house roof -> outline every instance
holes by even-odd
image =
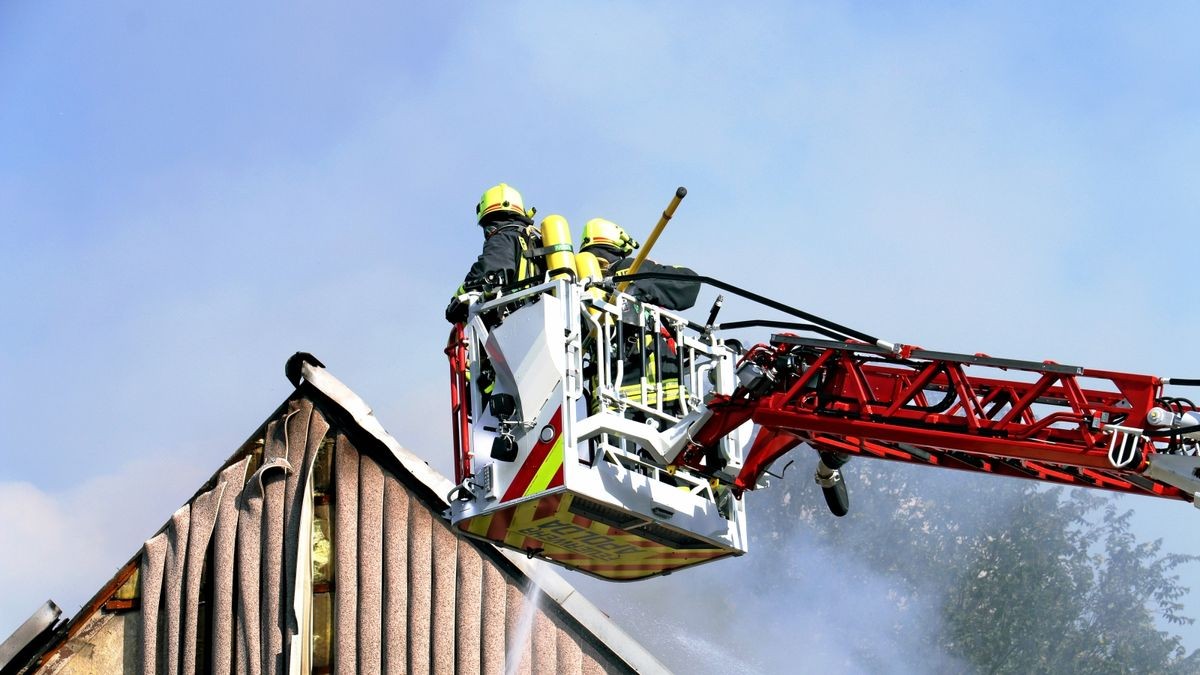
[[[470,561],[489,560],[493,565],[483,565],[484,577],[491,573],[493,580],[490,591],[485,578],[482,589],[478,580],[465,580],[470,592],[483,593],[482,607],[477,598],[470,610],[486,625],[488,616],[512,625],[514,608],[522,602],[513,598],[536,587],[543,597],[537,602],[539,627],[559,633],[559,651],[563,648],[562,630],[568,630],[572,640],[583,641],[585,660],[596,658],[610,669],[644,672],[667,672],[666,668],[644,647],[634,640],[555,572],[544,563],[519,556],[482,542],[454,537],[449,526],[433,527],[449,509],[445,497],[454,485],[426,462],[399,444],[382,426],[362,399],[328,371],[316,358],[299,352],[288,361],[285,370],[296,389],[280,407],[194,496],[114,577],[72,620],[44,627],[39,631],[20,629],[2,647],[13,655],[7,665],[0,663],[0,673],[38,672],[45,666],[47,672],[70,672],[70,668],[60,670],[63,661],[80,650],[69,646],[72,640],[93,640],[101,630],[98,626],[114,611],[140,610],[142,625],[141,653],[146,660],[154,660],[156,654],[166,654],[167,666],[192,664],[197,657],[185,647],[182,652],[171,650],[172,645],[194,643],[196,627],[187,625],[190,617],[195,615],[201,567],[208,574],[205,551],[217,551],[224,527],[226,539],[233,537],[242,540],[246,510],[261,509],[271,503],[268,486],[273,480],[263,472],[283,468],[275,474],[289,476],[285,479],[277,476],[275,509],[282,518],[282,531],[276,526],[273,535],[268,525],[255,539],[262,538],[263,559],[254,563],[264,568],[262,597],[286,597],[296,588],[295,598],[312,594],[312,585],[305,587],[308,593],[298,593],[304,582],[295,572],[298,566],[311,565],[311,560],[305,557],[312,548],[311,540],[292,541],[297,533],[313,529],[298,523],[312,522],[307,509],[286,507],[301,504],[292,495],[298,492],[302,496],[313,473],[317,446],[329,428],[338,432],[337,452],[341,455],[346,450],[354,454],[349,493],[340,508],[359,510],[358,518],[363,518],[362,512],[374,509],[374,517],[386,528],[396,526],[390,522],[396,514],[386,510],[392,503],[392,487],[383,482],[369,483],[359,476],[359,452],[365,476],[368,468],[394,482],[398,480],[404,487],[397,499],[408,500],[413,497],[425,507],[419,512],[434,514],[424,516],[427,543],[421,544],[408,535],[409,545],[404,552],[411,560],[407,563],[410,584],[414,583],[411,574],[439,575],[439,570],[431,569],[428,573],[416,571],[422,564],[411,561],[414,550],[432,565],[438,554],[458,556],[458,587],[463,587],[465,570],[479,570],[479,564]],[[432,615],[423,620],[437,622],[436,612],[442,612],[441,628],[429,625],[422,629],[430,640],[445,639],[445,635],[434,635],[439,630],[460,631],[463,625],[462,618],[453,615],[457,604],[431,603],[429,593],[439,594],[435,580],[425,582],[424,591],[416,587],[401,592],[413,595],[407,612],[428,611]],[[384,556],[373,562],[367,561],[368,574],[388,576],[388,555],[396,556],[394,543],[379,540],[380,533],[375,533],[375,552],[352,539],[347,547],[365,560],[371,555]],[[296,631],[296,620],[291,608],[285,607],[283,617],[271,615],[273,605],[281,605],[278,601],[263,602],[264,627],[272,622],[284,626],[283,646],[285,650],[290,639],[286,634],[288,625]],[[496,593],[496,578],[508,578],[499,589],[501,604],[504,596],[503,586],[507,583],[509,597],[507,610],[488,607],[488,593]],[[288,420],[304,409],[311,420],[300,434],[288,427]],[[257,471],[248,451],[255,443],[256,438],[262,455]],[[225,553],[210,553],[213,561],[233,555],[234,544],[226,541]],[[286,550],[279,561],[271,559],[268,552],[275,547]],[[231,510],[242,515],[234,517],[233,534],[225,519]],[[481,644],[489,639],[482,632],[469,638],[475,644]],[[558,629],[549,624],[541,624],[543,613],[553,616]],[[261,637],[266,650],[271,637],[280,639],[269,630]],[[130,600],[131,593],[136,593],[139,584],[145,600]],[[419,513],[405,509],[398,520],[415,517]],[[258,486],[258,503],[253,496],[248,499],[252,484]],[[354,567],[359,563],[342,558],[338,565]],[[154,635],[157,624],[165,626],[166,635]],[[501,627],[499,647],[503,653],[505,629]],[[456,574],[450,571],[451,592],[469,592],[454,591]],[[164,624],[154,618],[160,609],[166,616]],[[154,647],[154,640],[165,641],[167,652],[162,652],[163,646]],[[264,512],[265,518],[261,521],[270,525],[273,521],[271,514]],[[269,577],[277,577],[270,589],[265,580]],[[575,661],[579,659],[579,647],[572,647]],[[555,638],[549,637],[549,650],[554,651]],[[280,569],[278,574],[265,574],[267,569]],[[375,579],[375,595],[379,595],[379,579]],[[245,490],[227,487],[245,483]],[[403,523],[403,527],[420,525],[415,521]],[[448,629],[445,614],[448,610],[451,615]],[[343,488],[339,486],[337,499],[342,499]],[[198,542],[199,548],[188,549],[188,545]],[[243,581],[230,578],[229,586]],[[384,487],[388,487],[387,506],[385,502]],[[261,591],[255,587],[251,596],[257,596]],[[233,617],[233,622],[244,621],[244,617]],[[447,548],[446,540],[458,542]],[[239,551],[239,569],[244,562]],[[217,646],[216,653],[229,650]],[[294,645],[291,660],[297,659]],[[344,617],[335,617],[334,621],[345,621]],[[544,652],[546,638],[541,638]],[[506,625],[510,635],[513,626]],[[388,551],[378,550],[382,544]],[[456,634],[455,641],[464,639]],[[485,660],[488,647],[484,644]],[[447,554],[448,549],[459,552]],[[382,638],[387,641],[386,629]],[[230,569],[234,563],[226,561]],[[445,572],[440,572],[445,583]],[[491,638],[495,642],[494,629]],[[37,633],[31,637],[25,633]]]
[[[539,590],[638,673],[669,672],[647,649],[631,637],[547,564],[486,544],[481,544],[490,551],[500,555],[525,578],[535,584]],[[398,442],[385,430],[366,403],[315,359],[302,353],[292,357],[300,360],[301,386],[310,386],[350,415],[357,427],[383,445],[407,473],[428,489],[432,498],[430,505],[436,507],[439,513],[447,513],[449,506],[444,497],[455,487],[452,482]]]

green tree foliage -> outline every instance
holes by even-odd
[[[1176,570],[1195,557],[1162,552],[1161,541],[1140,541],[1130,526],[1131,513],[1118,507],[1133,504],[1093,490],[1052,488],[1030,481],[945,472],[879,462],[854,461],[846,468],[852,496],[851,514],[839,520],[827,514],[816,487],[787,476],[787,497],[763,515],[773,526],[776,538],[808,536],[877,571],[893,587],[888,592],[897,604],[932,607],[940,625],[926,631],[899,624],[893,639],[921,640],[923,649],[939,650],[984,673],[1200,673],[1200,651],[1187,653],[1178,636],[1158,628],[1159,618],[1172,625],[1191,624],[1179,599],[1187,592]]]
[[[944,599],[944,647],[988,673],[1200,673],[1200,653],[1186,654],[1179,637],[1155,627],[1156,614],[1172,624],[1191,623],[1178,600],[1186,591],[1174,569],[1192,557],[1161,553],[1161,541],[1139,542],[1130,527],[1131,511],[1120,512],[1111,498],[1096,494],[1031,486],[1021,488],[1021,501],[1008,518],[984,530],[972,544],[972,561]]]
[[[943,608],[944,631],[941,645],[989,673],[1061,672],[1053,664],[1072,664],[1083,636],[1074,635],[1073,627],[1089,612],[1087,603],[1094,584],[1092,562],[1088,553],[1093,544],[1090,528],[1082,527],[1089,511],[1100,498],[1093,495],[1072,495],[1072,499],[1060,500],[1058,490],[1039,491],[1027,487],[1020,490],[1022,498],[1006,519],[982,530],[967,546],[968,562],[947,592]]]

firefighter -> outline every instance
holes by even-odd
[[[485,190],[476,207],[477,222],[485,237],[482,251],[470,269],[445,311],[445,317],[451,324],[463,323],[467,318],[470,305],[459,299],[464,293],[526,280],[541,273],[540,267],[524,254],[538,245],[532,218],[534,209],[526,211],[521,194],[514,188],[503,182]],[[480,363],[481,375],[478,383],[485,409],[495,385],[495,372],[485,356]],[[493,324],[500,320],[497,316],[484,317],[486,323]]]
[[[655,335],[646,335],[644,342],[639,348],[638,329],[628,326],[626,344],[618,345],[617,356],[623,363],[622,396],[641,403],[641,377],[645,370],[650,395],[645,404],[658,407],[665,412],[676,413],[678,408],[680,372],[675,341],[666,327],[660,327]],[[591,253],[597,257],[606,276],[617,276],[633,264],[632,252],[639,246],[620,226],[606,219],[595,218],[585,223],[581,243],[581,251]],[[669,310],[678,311],[689,309],[695,304],[700,286],[699,281],[644,279],[632,282],[627,290],[634,298]],[[687,268],[662,265],[646,259],[640,264],[638,272],[667,272],[695,277],[695,272]],[[662,376],[663,401],[657,401],[658,380]],[[592,400],[591,410],[598,410],[600,402]]]
[[[526,212],[521,194],[514,188],[503,182],[486,190],[476,207],[477,223],[482,229],[485,238],[482,251],[472,266],[446,310],[446,319],[452,323],[465,321],[468,307],[457,298],[466,292],[521,281],[537,275],[540,271],[535,263],[523,254],[534,247],[532,227],[532,209]]]
[[[581,252],[590,252],[598,258],[606,276],[614,276],[629,268],[633,262],[632,252],[640,246],[618,225],[603,218],[593,218],[586,223],[583,231],[580,248]],[[627,292],[637,299],[674,311],[690,309],[695,303],[700,289],[700,282],[656,279],[651,280],[643,279],[631,283]],[[687,268],[661,265],[646,258],[639,267],[638,273],[665,272],[695,276],[695,272]]]

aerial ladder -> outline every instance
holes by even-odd
[[[549,279],[470,292],[468,319],[452,329],[449,346],[456,488],[449,495],[451,524],[464,534],[609,580],[637,580],[748,552],[744,493],[769,486],[775,464],[792,449],[805,444],[819,454],[815,477],[833,514],[842,516],[850,507],[843,467],[851,457],[865,457],[1193,502],[1200,491],[1200,411],[1190,399],[1166,393],[1166,386],[1195,387],[1200,382],[1058,364],[928,350],[883,340],[709,277],[638,273],[636,266],[615,282],[592,273],[554,274]],[[628,283],[655,278],[695,280],[785,314],[798,321],[757,320],[717,323],[722,294],[702,324],[626,294]],[[749,349],[724,334],[750,326],[783,329]],[[652,242],[684,194],[681,188],[652,237]],[[624,372],[631,363],[641,375],[632,385]]]

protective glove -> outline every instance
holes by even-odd
[[[463,301],[459,296],[455,296],[450,302],[445,311],[445,317],[447,321],[453,324],[462,323],[466,321],[470,304]]]

